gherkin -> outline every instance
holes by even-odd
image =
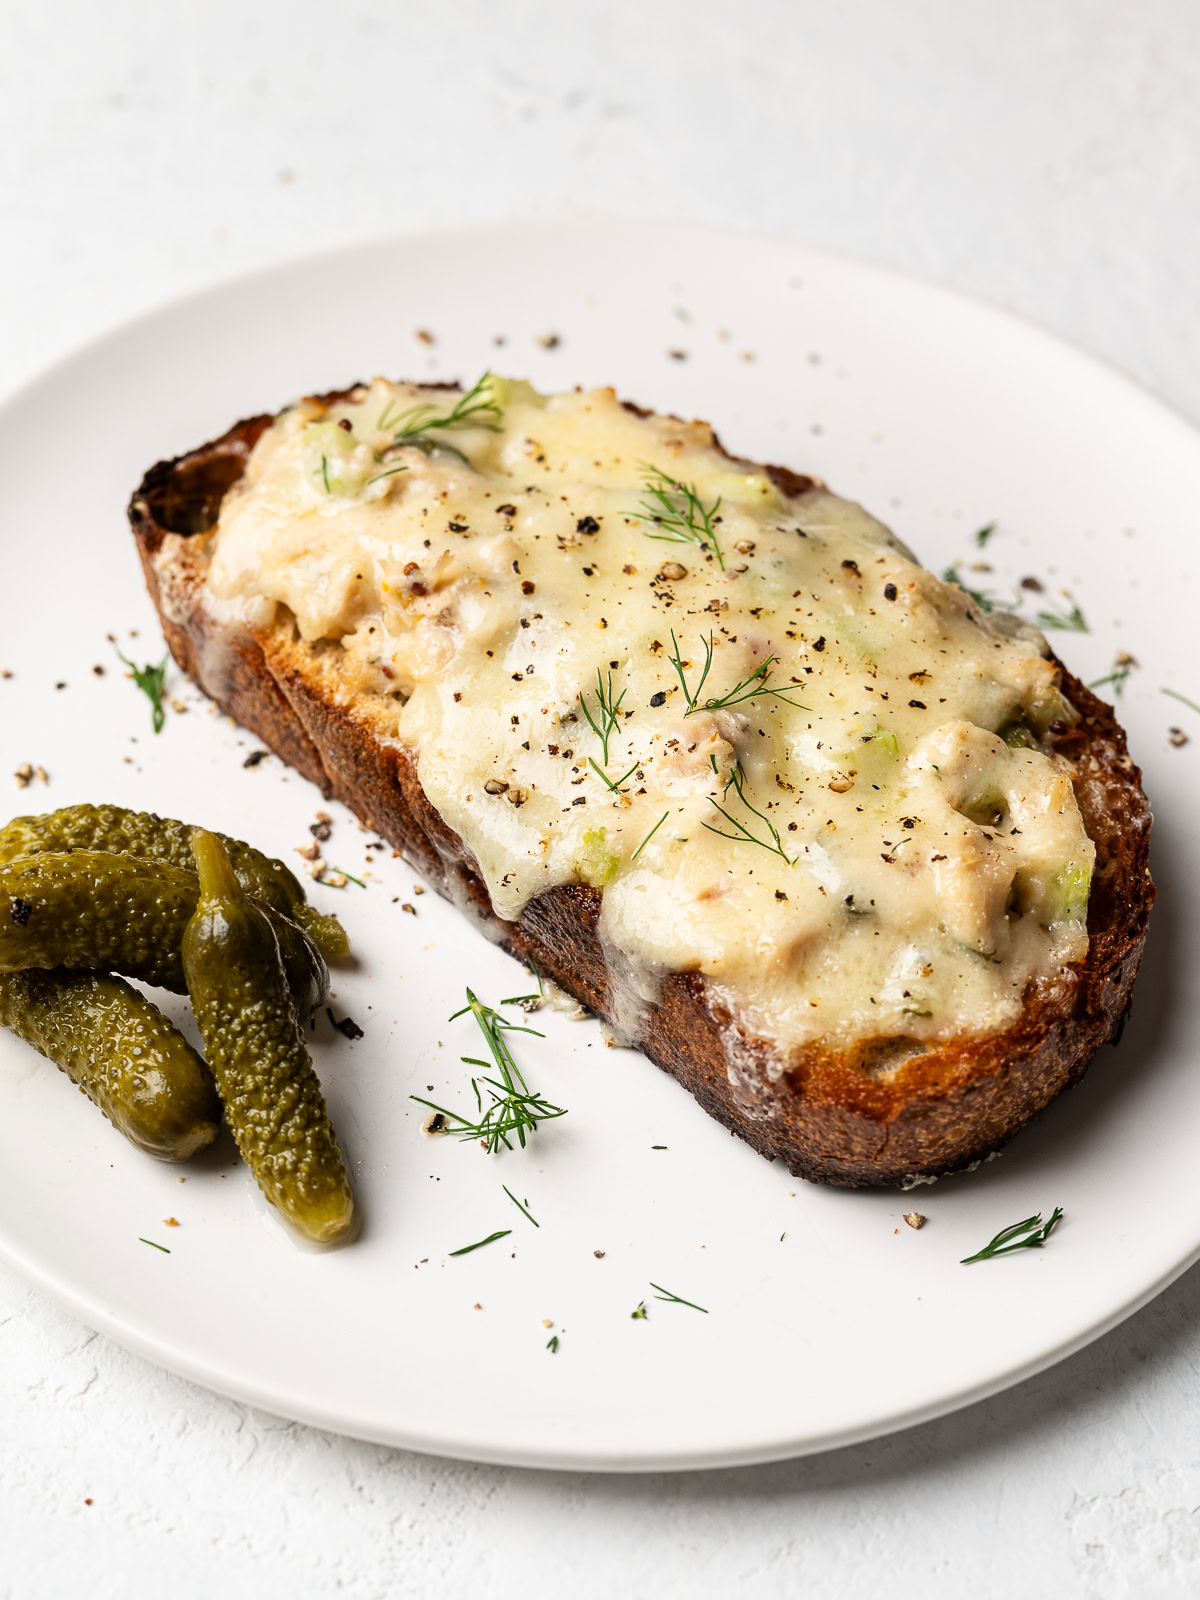
[[[180,952],[184,931],[196,907],[200,887],[195,873],[163,862],[100,851],[77,850],[69,853],[43,852],[17,858],[0,867],[0,973],[61,966],[115,972],[180,993],[187,992]],[[301,1015],[307,1016],[327,994],[329,969],[302,929],[276,909],[262,908],[276,935],[292,992]]]
[[[117,976],[68,970],[40,971],[0,973],[0,1023],[57,1064],[137,1148],[162,1159],[181,1162],[213,1141],[220,1125],[221,1107],[212,1078],[189,1043],[150,1001]]]
[[[242,1155],[267,1199],[301,1232],[315,1241],[328,1242],[346,1235],[354,1220],[354,1201],[342,1156],[309,1055],[283,968],[276,933],[266,914],[240,886],[225,848],[215,835],[196,829],[193,844],[201,891],[198,904],[183,936],[182,959],[194,1011],[231,1128]]]
[[[0,829],[0,863],[43,851],[60,852],[71,850],[106,851],[159,861],[192,871],[191,826],[177,820],[109,804],[81,804],[46,814],[17,817]],[[300,881],[280,860],[268,857],[243,841],[220,834],[241,886],[264,904],[285,914],[301,925],[326,960],[338,960],[348,954],[348,939],[336,917],[318,912],[307,903]]]

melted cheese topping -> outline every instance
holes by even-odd
[[[871,515],[818,486],[789,498],[759,471],[720,453],[707,424],[631,413],[609,389],[542,397],[524,384],[489,379],[492,409],[439,429],[458,397],[378,380],[331,409],[309,401],[288,411],[262,436],[213,533],[209,589],[225,616],[261,629],[289,617],[302,640],[337,642],[339,695],[354,706],[369,698],[396,739],[416,749],[424,792],[473,853],[499,916],[510,919],[550,886],[583,881],[603,890],[601,929],[632,1035],[663,971],[701,971],[742,1024],[783,1046],[897,1036],[918,1041],[991,1032],[1015,1021],[1028,985],[1085,956],[1087,898],[1093,859],[1066,763],[1038,743],[1053,718],[1071,718],[1040,635],[1009,617],[983,616],[959,588],[937,580]]]

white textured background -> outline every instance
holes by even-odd
[[[419,7],[345,0],[0,1],[0,388],[6,389],[113,322],[206,282],[302,251],[436,222],[573,211],[692,217],[787,235],[912,270],[1020,310],[1111,359],[1200,420],[1200,9],[1193,0],[661,0],[448,0]],[[1200,1274],[1193,1272],[1115,1334],[1012,1393],[899,1437],[788,1465],[682,1476],[617,1479],[476,1467],[428,1460],[318,1434],[207,1394],[116,1349],[0,1270],[0,1596],[5,1600],[298,1595],[519,1597],[834,1596],[838,1597],[1191,1596],[1200,1591]]]

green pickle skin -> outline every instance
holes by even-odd
[[[179,993],[188,991],[180,951],[184,932],[195,910],[200,890],[196,874],[163,862],[99,851],[79,850],[64,854],[47,851],[17,858],[0,867],[0,973],[61,966],[116,972]],[[275,933],[298,1010],[305,1017],[323,1001],[328,991],[328,970],[323,959],[304,932],[280,911],[262,908]]]
[[[213,1142],[220,1126],[221,1107],[211,1076],[192,1047],[152,1003],[117,976],[76,971],[31,971],[0,974],[0,1023],[58,1065],[132,1143],[147,1154],[169,1161],[183,1161]]]
[[[81,804],[46,814],[17,817],[0,829],[0,864],[34,853],[78,850],[123,853],[192,871],[191,826],[179,821],[110,804]],[[274,908],[301,925],[326,961],[344,958],[350,949],[346,934],[336,917],[318,912],[308,904],[301,883],[281,861],[269,857],[240,840],[217,834],[227,851],[241,886],[264,904]]]
[[[311,1240],[328,1243],[345,1235],[354,1221],[354,1200],[342,1156],[308,1052],[282,965],[275,931],[260,907],[243,891],[218,837],[197,828],[193,845],[201,889],[200,900],[183,936],[182,957],[193,1009],[238,1148],[266,1198]]]

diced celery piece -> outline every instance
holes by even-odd
[[[1026,708],[1026,717],[1040,734],[1045,734],[1054,722],[1061,722],[1073,727],[1079,720],[1079,714],[1066,698],[1055,689],[1046,696]]]
[[[1086,866],[1070,860],[1055,876],[1054,882],[1059,894],[1056,920],[1082,920],[1086,913],[1090,892],[1091,870]]]
[[[337,496],[355,495],[361,487],[362,472],[353,459],[357,444],[352,434],[330,421],[318,421],[305,428],[303,437],[304,459],[310,479],[322,493]]]
[[[502,410],[516,404],[528,405],[538,408],[544,408],[547,402],[547,397],[537,390],[526,380],[507,378],[492,373],[488,376],[485,387],[487,392],[485,397],[491,400]]]
[[[620,857],[608,846],[605,827],[587,829],[583,837],[584,848],[577,862],[578,870],[583,881],[597,888],[602,887],[615,877],[620,865]]]

